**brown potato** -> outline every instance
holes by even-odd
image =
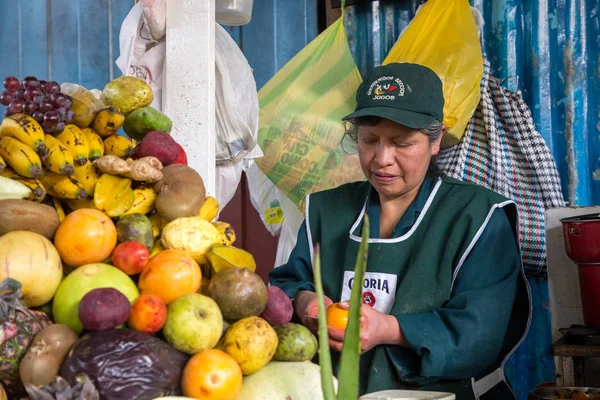
[[[201,176],[192,168],[182,164],[174,164],[166,167],[162,170],[163,178],[156,183],[154,187],[158,195],[155,203],[155,207],[160,216],[168,222],[180,217],[189,217],[197,215],[206,197],[206,190]]]
[[[20,377],[23,384],[30,384],[38,386],[43,386],[51,384],[59,373],[60,367],[63,361],[71,347],[78,339],[78,335],[70,327],[60,324],[52,324],[45,328],[36,335],[30,347],[21,361],[19,367]]]

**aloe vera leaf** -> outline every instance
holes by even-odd
[[[362,233],[362,241],[358,253],[355,268],[354,284],[351,293],[348,325],[346,329],[342,351],[338,378],[339,384],[338,399],[343,400],[358,399],[359,391],[360,337],[360,322],[362,299],[362,284],[367,265],[369,229],[369,220],[367,215],[365,214],[363,222]]]
[[[329,338],[327,326],[325,305],[321,274],[320,252],[318,244],[314,250],[314,280],[316,291],[318,306],[318,318],[319,360],[323,398],[325,400],[336,400],[333,382],[333,374],[330,350],[329,347]]]

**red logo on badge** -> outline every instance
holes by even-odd
[[[362,300],[363,304],[367,305],[371,307],[374,307],[376,303],[376,299],[375,295],[371,292],[367,292],[369,291],[363,293]]]

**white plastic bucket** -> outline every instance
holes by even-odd
[[[359,400],[454,400],[457,398],[454,394],[442,392],[409,391],[399,390],[387,390],[368,394],[361,396]]]
[[[224,25],[235,26],[244,25],[250,22],[252,13],[253,4],[253,0],[216,0],[215,7],[215,18],[217,23]]]

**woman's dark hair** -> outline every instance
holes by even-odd
[[[347,154],[353,154],[347,151],[348,146],[352,148],[356,152],[358,140],[358,131],[361,126],[375,126],[379,124],[383,118],[372,116],[367,116],[351,119],[346,123],[344,135],[342,139],[342,148]],[[428,137],[430,144],[436,141],[443,134],[443,126],[442,122],[436,120],[426,127],[420,130],[424,134]],[[429,164],[428,174],[432,176],[438,176],[442,174],[442,172],[439,168],[436,161],[437,156],[433,156]]]

